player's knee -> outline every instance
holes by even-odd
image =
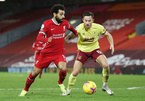
[[[62,71],[65,71],[66,69],[66,67],[60,67],[58,68]]]
[[[37,76],[39,73],[35,71],[33,71],[32,74],[32,76]]]
[[[101,66],[105,69],[108,69],[109,67],[109,65],[108,64],[104,64]]]
[[[77,72],[73,72],[72,74],[73,76],[77,76],[79,74]]]

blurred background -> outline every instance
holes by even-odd
[[[52,18],[50,12],[50,8],[55,4],[59,3],[65,5],[66,9],[66,18],[73,27],[75,27],[81,23],[82,14],[86,11],[90,11],[94,13],[95,17],[95,23],[98,23],[104,26],[108,32],[110,32],[113,37],[114,41],[115,51],[114,55],[112,55],[109,49],[109,45],[108,40],[101,35],[99,39],[101,50],[106,56],[108,59],[112,74],[145,74],[145,14],[145,0],[0,0],[0,72],[24,73],[28,73],[32,71],[34,64],[34,54],[32,50],[32,45],[35,40],[42,23],[46,20]],[[76,47],[77,40],[77,36],[65,44],[68,72],[71,72],[77,51],[77,45]],[[91,59],[89,59],[82,68],[80,72],[89,74],[101,73],[102,69],[100,66]],[[51,63],[49,67],[42,71],[48,73],[58,72],[58,70],[54,64],[55,63]],[[70,32],[68,31],[65,33],[67,34]]]

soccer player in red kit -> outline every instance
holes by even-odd
[[[35,64],[36,62],[38,59],[38,58],[40,55],[41,50],[44,48],[45,44],[44,42],[38,41],[37,40],[33,43],[32,48],[33,52],[34,51],[35,60]],[[42,70],[39,75],[39,78],[41,78],[42,72]]]
[[[38,35],[37,38],[38,41],[45,42],[46,44],[34,66],[34,68],[32,72],[28,77],[26,83],[25,87],[19,95],[20,96],[25,96],[28,92],[29,88],[34,81],[36,77],[42,70],[44,68],[48,67],[51,62],[53,61],[60,70],[59,75],[58,86],[60,87],[61,91],[65,93],[66,91],[65,87],[63,84],[63,82],[66,76],[67,71],[66,70],[66,64],[65,51],[64,47],[65,35],[66,30],[68,29],[74,33],[75,34],[77,34],[77,31],[69,24],[67,20],[63,19],[65,18],[65,8],[64,6],[60,4],[55,4],[51,9],[51,13],[53,16],[53,18],[45,21],[44,22],[42,25]],[[45,38],[43,37],[45,34]]]

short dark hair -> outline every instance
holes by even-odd
[[[88,16],[92,16],[92,18],[94,18],[94,14],[93,13],[88,11],[87,13],[86,11],[83,15],[83,17]]]
[[[60,4],[55,4],[51,9],[51,12],[52,16],[54,12],[55,13],[57,14],[59,10],[65,10],[65,9],[64,5]]]

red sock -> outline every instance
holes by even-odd
[[[37,76],[32,76],[32,74],[31,72],[26,81],[26,84],[24,90],[27,91],[29,90],[29,88],[34,81],[36,77]]]
[[[65,78],[66,78],[67,70],[63,71],[60,71],[59,74],[59,79],[58,84],[62,84]]]

